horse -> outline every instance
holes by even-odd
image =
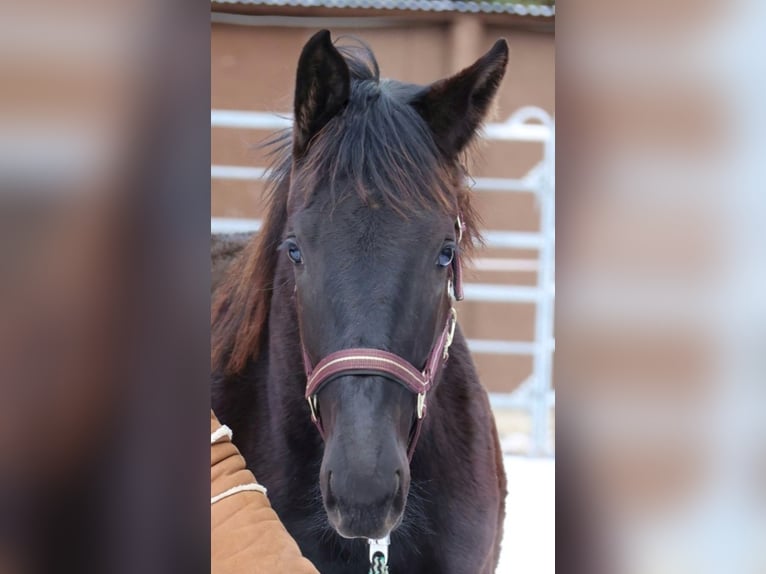
[[[504,75],[509,51],[502,39],[472,65],[452,76],[424,86],[380,78],[379,67],[370,48],[358,41],[336,46],[327,30],[319,31],[304,45],[297,64],[293,127],[269,140],[273,162],[268,210],[261,230],[235,260],[213,296],[211,338],[211,391],[213,411],[233,432],[234,440],[259,481],[266,486],[274,509],[303,552],[323,574],[362,574],[370,565],[367,541],[390,537],[389,571],[410,574],[492,574],[496,568],[502,536],[506,482],[495,422],[452,305],[452,297],[460,298],[460,263],[480,241],[478,217],[471,205],[465,159]]]

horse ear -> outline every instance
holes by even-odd
[[[500,38],[489,51],[472,65],[453,76],[436,82],[427,87],[414,100],[412,104],[430,127],[440,148],[449,156],[453,156],[462,151],[471,140],[486,114],[504,75],[508,59],[508,46],[506,40]]]
[[[327,122],[339,112],[348,101],[350,90],[350,78],[349,69],[343,57],[333,45],[329,30],[321,30],[308,41],[303,49],[298,63],[294,104],[294,154],[298,156],[305,152],[312,137],[321,130]]]

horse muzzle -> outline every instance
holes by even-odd
[[[412,419],[413,398],[407,389],[382,377],[344,376],[329,383],[320,398],[327,423],[324,452],[319,480],[325,508],[330,524],[342,537],[382,539],[400,524],[410,486],[410,472],[407,454],[407,441]]]
[[[328,474],[326,491],[324,497],[325,508],[329,522],[339,535],[345,538],[356,538],[383,539],[401,523],[406,497],[406,489],[399,471],[389,476],[360,480],[352,475],[339,475],[330,471]]]

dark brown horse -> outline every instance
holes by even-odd
[[[497,565],[504,515],[505,479],[493,416],[459,327],[446,359],[433,370],[430,390],[417,394],[389,369],[338,370],[316,389],[316,408],[323,435],[315,428],[305,396],[308,367],[353,348],[395,358],[390,363],[410,365],[418,372],[440,351],[449,322],[459,262],[479,238],[461,158],[483,120],[503,76],[508,58],[507,44],[500,40],[477,62],[453,77],[425,86],[380,79],[374,55],[362,45],[335,47],[326,30],[312,37],[302,51],[297,70],[293,130],[273,141],[276,160],[269,210],[262,231],[233,264],[214,297],[212,349],[213,408],[221,420],[234,430],[234,440],[261,483],[267,486],[274,508],[307,557],[325,574],[362,574],[369,569],[367,539],[391,535],[390,571],[396,574],[491,574]],[[420,419],[420,401],[425,403],[428,415]],[[418,443],[414,431],[423,422]],[[416,446],[410,461],[407,449]]]

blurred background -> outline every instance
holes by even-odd
[[[382,76],[424,85],[453,74],[476,61],[501,36],[509,41],[510,59],[506,76],[470,167],[474,201],[482,219],[485,244],[465,271],[465,300],[457,305],[459,319],[495,411],[509,475],[508,519],[501,572],[553,573],[554,480],[553,441],[555,396],[552,383],[555,195],[554,6],[543,3],[433,1],[429,0],[324,0],[310,2],[239,0],[212,3],[211,58],[211,227],[213,233],[257,232],[263,215],[267,159],[257,145],[277,129],[289,126],[298,54],[307,40],[319,29],[328,28],[335,39],[350,34],[368,43],[377,57]],[[215,265],[213,283],[219,279],[222,266]]]
[[[209,5],[184,2],[44,1],[2,2],[0,21],[0,573],[127,573],[207,572],[209,568],[209,455],[206,422],[209,405]]]
[[[672,1],[612,2],[585,0],[557,5],[557,285],[555,366],[557,397],[557,524],[562,530],[556,558],[566,571],[605,573],[766,573],[766,220],[766,88],[764,71],[766,2]]]

